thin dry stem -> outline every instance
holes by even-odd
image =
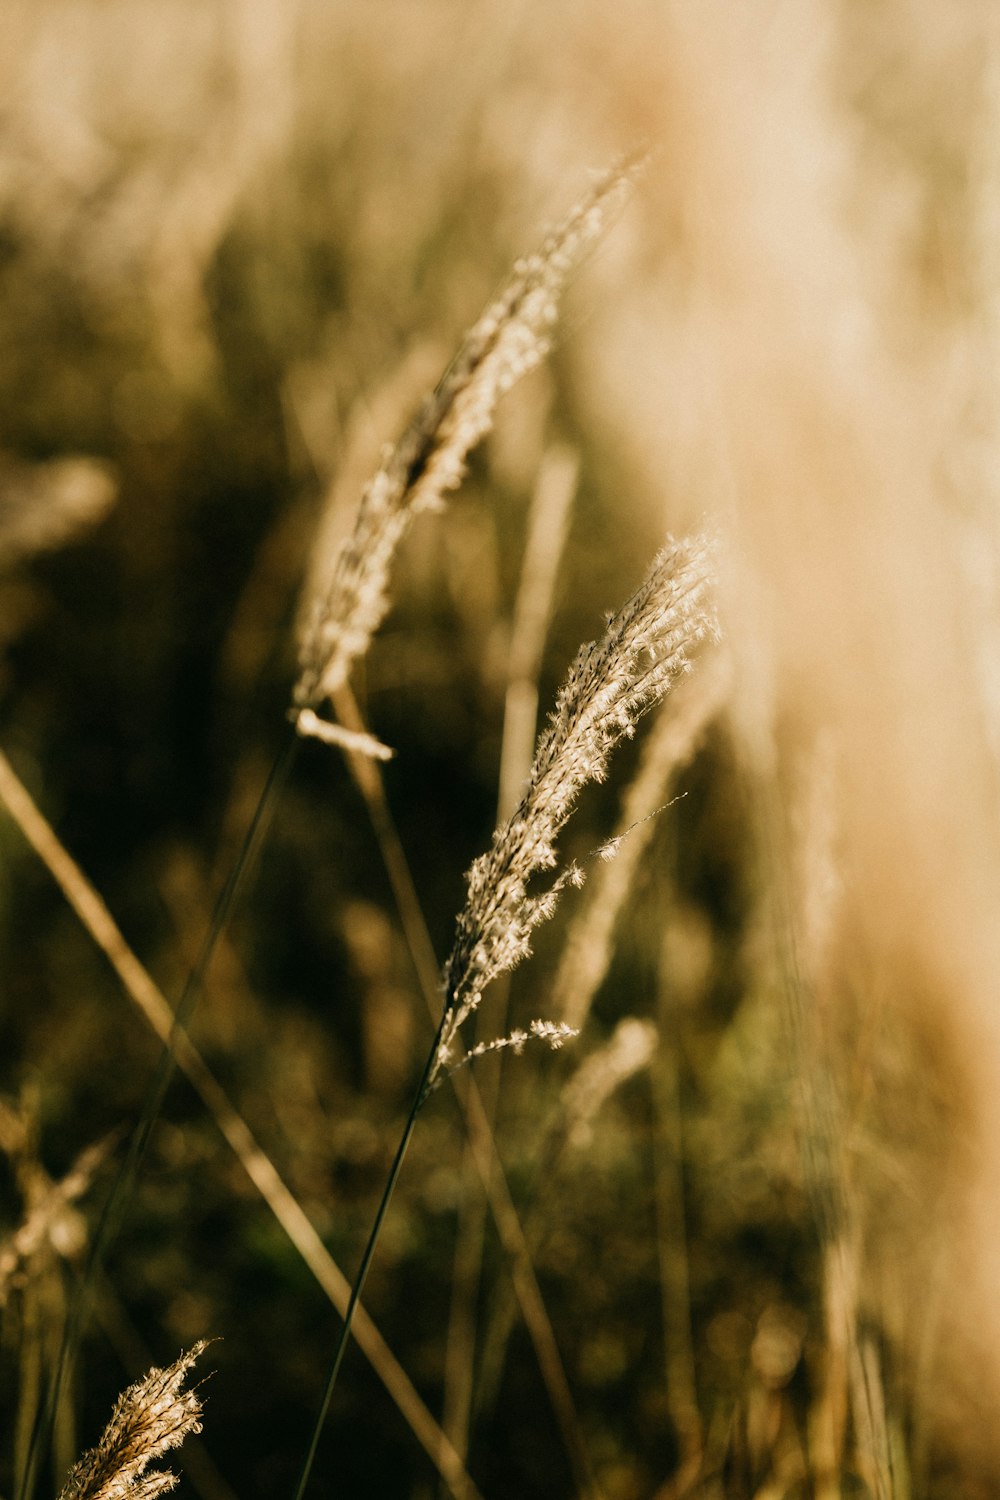
[[[565,544],[579,473],[579,454],[566,446],[554,446],[546,452],[535,488],[511,630],[500,761],[498,819],[504,819],[513,811],[531,764],[537,728],[538,698],[538,677],[551,610],[557,575]]]
[[[676,1018],[670,1013],[671,979],[664,945],[661,951],[660,1015],[664,1039],[658,1068],[653,1071],[652,1090],[658,1128],[654,1136],[654,1189],[668,1409],[680,1450],[680,1461],[672,1492],[680,1497],[697,1476],[703,1460],[704,1432],[699,1403],[693,1331],[688,1230],[685,1197],[683,1119],[679,1073],[680,1050],[676,1036]]]

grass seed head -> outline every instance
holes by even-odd
[[[396,447],[387,449],[381,468],[364,490],[353,533],[342,547],[328,592],[306,605],[300,648],[300,671],[293,698],[297,709],[316,708],[344,685],[354,662],[363,655],[389,609],[390,568],[397,549],[415,514],[442,506],[445,494],[461,485],[469,456],[492,428],[499,399],[548,353],[559,297],[570,272],[603,229],[611,213],[627,193],[640,163],[630,160],[604,174],[533,255],[517,262],[506,285],[465,337],[455,359]]]
[[[202,1402],[196,1390],[183,1390],[185,1378],[207,1345],[200,1341],[166,1369],[154,1368],[119,1396],[111,1418],[97,1446],[85,1454],[73,1468],[59,1500],[149,1500],[174,1488],[177,1476],[168,1471],[150,1471],[149,1465],[170,1450],[179,1447],[188,1435],[201,1431]]]

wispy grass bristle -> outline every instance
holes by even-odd
[[[578,1029],[565,1023],[541,1019],[533,1019],[526,1028],[515,1028],[506,1035],[478,1043],[466,1053],[456,1067],[465,1066],[484,1056],[501,1051],[512,1051],[517,1057],[522,1054],[527,1043],[534,1040],[543,1041],[554,1051],[560,1050],[565,1044],[579,1036]],[[439,1073],[437,1082],[440,1082],[443,1075]]]

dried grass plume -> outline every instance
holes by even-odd
[[[458,920],[453,950],[443,972],[445,1019],[430,1083],[449,1065],[457,1031],[478,1006],[488,983],[529,955],[532,930],[551,915],[564,883],[581,883],[583,873],[571,864],[539,895],[528,894],[532,878],[557,866],[555,842],[585,784],[603,780],[610,755],[621,739],[632,736],[642,714],[664,697],[678,677],[690,669],[694,649],[718,630],[712,599],[714,568],[712,543],[703,536],[670,544],[659,553],[639,590],[611,617],[604,639],[582,647],[561,689],[547,727],[541,736],[526,788],[513,814],[497,828],[490,849],[475,861],[469,872],[467,902]]]
[[[109,1423],[98,1445],[79,1459],[61,1493],[60,1500],[151,1500],[173,1489],[178,1480],[171,1471],[149,1470],[149,1465],[170,1450],[179,1447],[187,1436],[200,1431],[202,1404],[196,1390],[182,1390],[186,1376],[207,1345],[201,1340],[166,1369],[153,1368],[119,1397]]]
[[[415,514],[441,506],[445,493],[460,486],[469,455],[491,430],[499,398],[546,356],[565,280],[629,189],[639,163],[632,159],[604,174],[535,253],[517,262],[506,285],[465,337],[455,359],[398,444],[386,454],[382,467],[365,488],[354,529],[336,560],[328,588],[305,603],[299,655],[300,671],[293,695],[301,733],[314,733],[311,720],[302,721],[302,710],[316,709],[346,683],[352,664],[363,655],[389,609],[389,574],[395,553]]]

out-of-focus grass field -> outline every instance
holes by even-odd
[[[0,35],[0,744],[168,997],[179,996],[287,725],[298,597],[323,513],[342,535],[363,484],[511,265],[623,150],[655,148],[634,196],[569,285],[551,358],[514,390],[448,509],[417,519],[394,571],[394,608],[353,683],[373,730],[397,751],[384,787],[438,962],[446,956],[468,866],[494,829],[513,614],[539,478],[569,453],[580,468],[537,687],[542,715],[574,653],[639,580],[665,532],[718,527],[732,698],[675,779],[617,931],[615,956],[576,1044],[476,1066],[487,1095],[498,1080],[495,1135],[565,1367],[596,1496],[988,1497],[1000,1489],[998,1264],[997,1039],[998,455],[1000,38],[990,4],[751,3],[747,7],[455,0],[5,0]],[[338,751],[307,743],[274,804],[266,839],[216,953],[190,1028],[196,1043],[348,1276],[353,1272],[432,1031],[368,807]],[[214,1338],[203,1436],[175,1457],[184,1488],[212,1500],[292,1494],[322,1393],[338,1318],[186,1081],[173,1078],[121,1219],[39,1469],[41,1491],[56,1490],[128,1381],[200,1338]],[[105,1197],[157,1073],[159,1045],[12,822],[0,810],[0,1252],[83,1148],[117,1131],[87,1191],[0,1274],[0,1494],[12,1500]],[[488,1215],[475,1255],[480,1187],[465,1158],[462,1116],[445,1087],[422,1114],[367,1288],[365,1304],[436,1418],[470,1407],[456,1440],[486,1500],[581,1493]],[[313,1492],[430,1497],[442,1481],[358,1350],[352,1350],[321,1442]],[[657,1023],[654,1056],[564,1139],[570,1082],[629,1016]],[[509,987],[512,1022],[544,1016],[578,896],[571,892]],[[627,746],[573,817],[564,845],[582,860],[611,832],[642,746]],[[457,1285],[471,1308],[471,1356],[449,1334]]]

